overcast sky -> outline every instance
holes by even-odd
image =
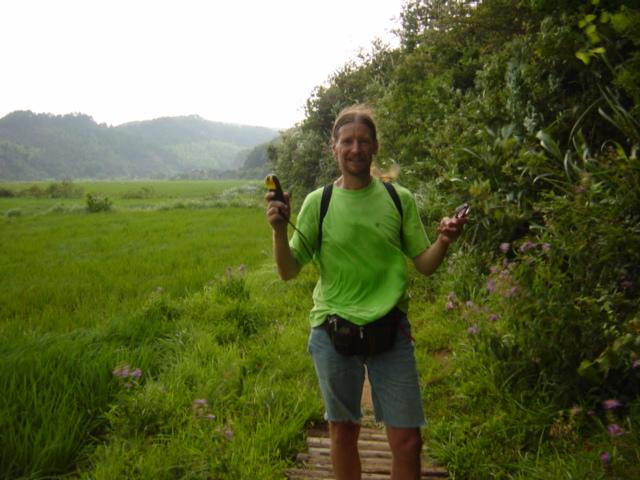
[[[391,30],[398,27],[403,0],[92,0],[1,0],[0,8],[0,117],[16,110],[28,110],[58,114],[81,112],[92,116],[97,122],[111,125],[166,116],[197,114],[209,120],[286,129],[304,118],[304,103],[315,87],[326,82],[328,76],[354,57],[360,48],[368,49],[376,37],[396,45]]]

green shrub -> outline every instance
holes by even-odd
[[[112,202],[108,197],[97,194],[88,193],[86,197],[86,209],[88,213],[106,212],[112,210]]]

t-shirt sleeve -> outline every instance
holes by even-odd
[[[289,243],[291,249],[294,257],[300,266],[302,266],[310,262],[315,255],[317,249],[320,200],[322,193],[322,189],[310,193],[305,199],[296,220],[296,227]]]
[[[423,252],[430,244],[429,240],[419,215],[415,198],[412,193],[405,189],[401,189],[400,193],[401,197],[401,201],[403,208],[403,251],[408,257],[413,258]]]

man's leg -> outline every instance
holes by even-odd
[[[420,458],[422,446],[422,440],[419,428],[402,428],[387,426],[386,431],[393,457],[391,480],[419,480],[421,473],[421,465]]]
[[[329,339],[327,332],[320,327],[313,328],[309,340],[308,349],[313,359],[326,409],[325,419],[329,421],[331,446],[331,456],[336,480],[343,480],[361,479],[361,467],[357,444],[360,428],[359,421],[362,415],[361,410],[361,401],[365,370],[363,360],[359,357],[342,355],[336,352]]]
[[[361,476],[361,466],[357,443],[360,429],[360,425],[356,423],[346,422],[330,422],[331,456],[334,472],[336,480],[360,480]]]

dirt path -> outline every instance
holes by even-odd
[[[362,463],[362,480],[386,480],[390,478],[391,460],[391,454],[383,427],[373,421],[373,406],[371,398],[371,388],[367,379],[363,389],[362,406],[364,416],[358,444]],[[286,474],[289,480],[334,480],[330,458],[330,443],[327,423],[313,427],[307,431],[307,450],[297,455],[297,466],[288,470]],[[421,480],[448,478],[446,469],[431,464],[427,459],[423,457]]]

